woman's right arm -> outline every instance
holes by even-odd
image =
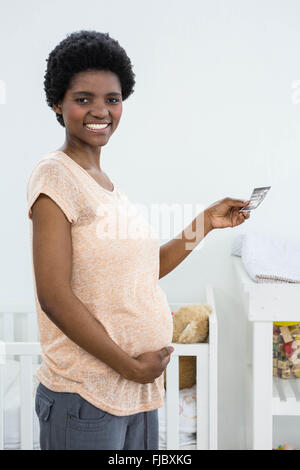
[[[32,206],[33,238],[33,261],[36,283],[37,296],[42,309],[53,323],[68,337],[83,349],[108,365],[126,379],[142,383],[153,382],[155,378],[162,374],[170,359],[171,349],[167,348],[154,352],[145,353],[137,358],[132,358],[119,347],[109,336],[102,323],[95,318],[73,292],[71,288],[72,262],[72,250],[71,225],[63,212],[53,200],[42,193],[37,199]]]

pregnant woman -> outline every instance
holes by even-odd
[[[28,215],[32,222],[30,226],[36,304],[43,361],[37,372],[38,385],[35,406],[40,425],[40,449],[106,449],[121,450],[158,449],[158,408],[163,406],[164,389],[163,374],[172,354],[172,318],[166,296],[158,284],[158,280],[170,272],[192,251],[185,244],[194,240],[186,235],[194,232],[199,220],[203,229],[202,237],[196,236],[195,245],[214,228],[235,227],[250,216],[245,212],[237,212],[245,205],[245,201],[227,198],[213,204],[195,218],[182,234],[160,247],[158,238],[146,221],[133,210],[133,206],[119,186],[114,183],[102,169],[101,152],[118,126],[122,115],[122,103],[132,94],[135,82],[130,59],[118,42],[106,34],[94,31],[79,31],[69,35],[57,45],[48,57],[44,85],[48,104],[55,113],[58,123],[65,128],[65,140],[62,146],[44,156],[33,169],[27,185]]]

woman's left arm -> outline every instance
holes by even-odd
[[[171,240],[160,247],[160,265],[159,280],[169,273],[183,261],[208,233],[212,230],[218,228],[235,227],[241,224],[250,217],[250,213],[244,211],[240,212],[238,211],[250,202],[227,197],[214,203],[199,214],[194,219],[181,233]]]

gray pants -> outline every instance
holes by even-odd
[[[35,401],[35,410],[39,419],[40,427],[40,450],[143,450],[148,449],[159,450],[158,409],[126,416],[117,416],[97,408],[75,393],[55,392],[50,390],[41,383],[38,386]]]

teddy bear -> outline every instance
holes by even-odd
[[[209,316],[212,312],[212,307],[208,304],[202,304],[184,305],[175,312],[173,314],[173,332],[172,343],[184,343],[186,344],[206,342],[209,331]],[[188,388],[192,387],[196,382],[196,356],[179,356],[179,389]],[[164,371],[164,384],[166,389],[166,371]]]

